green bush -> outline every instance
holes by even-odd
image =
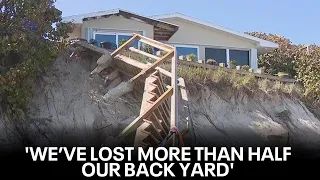
[[[306,46],[302,45],[298,45],[292,44],[290,40],[281,36],[272,34],[268,34],[259,32],[249,32],[248,34],[262,39],[274,42],[279,44],[279,48],[261,55],[259,58],[259,67],[265,67],[266,73],[273,75],[292,77],[296,78],[298,81],[302,82],[303,86],[302,90],[305,96],[310,99],[316,102],[320,102],[320,47],[316,45],[312,45],[307,48]]]
[[[125,39],[121,39],[119,42],[119,48],[121,46],[129,40]]]
[[[146,43],[143,47],[143,51],[149,53],[149,54],[153,54],[153,47],[147,44]]]
[[[314,99],[318,102],[320,102],[320,47],[316,46],[312,46],[312,49],[310,53],[306,53],[297,60],[296,63],[298,67],[297,70],[297,79],[304,84],[304,95],[310,98],[310,99]]]
[[[61,23],[61,11],[55,8],[53,0],[30,0],[26,1],[16,0],[2,0],[0,3],[0,31],[1,29],[0,43],[0,103],[3,109],[5,109],[8,115],[13,118],[18,118],[26,109],[27,104],[31,94],[28,82],[37,76],[38,71],[48,66],[52,60],[56,58],[66,44],[64,39],[68,37],[68,33],[72,32],[73,27],[71,23]]]
[[[245,71],[249,71],[250,67],[249,65],[244,65],[240,68]]]
[[[296,65],[294,62],[304,53],[303,46],[299,45],[295,45],[288,39],[284,37],[274,34],[270,34],[259,32],[246,32],[250,35],[253,36],[269,41],[279,44],[279,48],[275,49],[272,51],[266,53],[259,56],[259,60],[258,63],[259,67],[265,67],[266,73],[273,75],[274,75],[280,72],[287,72],[293,78],[296,74]]]
[[[235,69],[237,65],[236,61],[235,60],[231,60],[230,63],[230,68]]]
[[[196,58],[197,58],[195,54],[192,53],[192,54],[187,55],[187,60],[192,62],[196,62]]]

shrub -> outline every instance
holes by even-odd
[[[243,65],[241,68],[242,70],[249,71],[250,67],[249,65]]]
[[[237,65],[235,60],[231,60],[230,63],[230,68],[234,69],[234,67],[235,69]]]
[[[296,74],[296,65],[294,62],[304,53],[303,46],[299,45],[295,45],[288,39],[284,37],[274,34],[270,34],[259,32],[247,32],[247,34],[269,41],[279,44],[279,48],[272,50],[274,51],[268,52],[259,56],[259,64],[258,62],[259,67],[265,67],[266,73],[273,75],[274,75],[280,72],[287,72],[293,78]]]
[[[55,8],[54,3],[56,1],[48,0],[34,0],[22,1],[2,0],[0,3],[0,58],[1,69],[0,76],[0,103],[2,107],[11,118],[19,118],[26,109],[27,104],[31,94],[28,82],[35,77],[39,71],[46,67],[55,59],[66,44],[64,39],[68,37],[68,33],[72,32],[73,27],[71,23],[61,23],[61,11]],[[19,61],[12,63],[15,57],[19,57]],[[10,64],[10,67],[2,66],[4,64]],[[15,52],[15,56],[11,56],[13,51]],[[56,27],[51,26],[55,24]]]
[[[143,47],[143,51],[149,53],[149,54],[153,54],[153,47],[147,44],[146,43]]]
[[[208,59],[206,63],[207,64],[213,65],[217,65],[219,64],[215,61],[217,60],[212,59]]]
[[[125,39],[121,39],[119,42],[119,48],[121,46],[129,40]]]
[[[192,54],[187,55],[187,60],[192,62],[196,62],[196,58],[197,58],[195,54],[192,53]]]
[[[320,102],[320,47],[316,46],[312,46],[312,48],[311,52],[307,53],[300,57],[301,58],[296,61],[297,67],[298,65],[297,72],[297,79],[304,84],[304,95],[310,97],[310,99],[314,99],[318,102]]]

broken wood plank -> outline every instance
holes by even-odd
[[[156,60],[160,60],[161,58],[157,56],[151,54],[140,50],[133,47],[130,47],[129,50],[133,52],[136,52],[137,53],[145,56]]]
[[[125,137],[136,129],[139,124],[142,120],[143,119],[147,118],[148,116],[152,114],[153,110],[159,107],[164,101],[165,100],[172,95],[173,91],[173,88],[169,88],[165,93],[161,95],[161,97],[157,99],[154,104],[153,104],[140,115],[124,129],[119,135],[120,137],[124,136]]]
[[[118,54],[118,55],[115,56],[116,59],[124,62],[132,66],[134,66],[140,69],[144,69],[148,67],[148,65],[140,62],[136,60],[130,58],[126,56]]]

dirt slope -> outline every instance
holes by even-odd
[[[29,107],[30,110],[25,120],[17,121],[8,120],[0,113],[0,146],[9,149],[13,146],[19,147],[26,144],[41,145],[65,144],[72,145],[98,145],[108,140],[108,136],[115,136],[128,124],[139,115],[141,96],[131,93],[122,97],[115,102],[103,103],[100,98],[105,92],[102,79],[88,77],[94,66],[94,61],[71,61],[60,57],[40,80],[34,83],[34,96]],[[249,95],[243,92],[235,92],[224,87],[215,88],[189,83],[187,88],[189,89],[190,123],[190,132],[187,138],[188,143],[195,145],[205,144],[220,145],[256,145],[260,143],[266,144],[275,142],[284,145],[302,145],[315,149],[320,147],[320,121],[299,100],[278,96],[257,93]],[[179,123],[185,123],[185,119],[180,119]]]

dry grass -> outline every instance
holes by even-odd
[[[274,93],[278,94],[282,93],[288,95],[301,97],[301,90],[300,86],[292,83],[288,83],[255,77],[253,73],[252,74],[244,75],[237,73],[237,70],[231,70],[231,72],[223,68],[213,69],[207,69],[199,67],[188,66],[180,64],[178,68],[178,76],[183,77],[188,84],[199,84],[203,85],[212,86],[226,87],[231,88],[235,90],[244,90],[253,92],[259,90],[265,93],[270,94]],[[148,57],[142,56],[138,54],[126,51],[124,55],[128,56],[143,63],[152,62]],[[163,64],[162,63],[161,68],[171,71],[171,62],[167,62]]]
[[[237,70],[228,71],[223,68],[218,68],[217,70],[181,65],[179,65],[178,70],[178,76],[183,77],[188,84],[193,84],[195,83],[210,86],[230,87],[235,90],[244,90],[253,92],[259,90],[265,93],[270,94],[284,94],[292,96],[300,96],[302,92],[300,86],[292,83],[288,83],[255,77],[253,73],[252,74],[244,75],[239,74],[236,72]],[[171,64],[167,63],[160,66],[169,71],[171,70]]]

